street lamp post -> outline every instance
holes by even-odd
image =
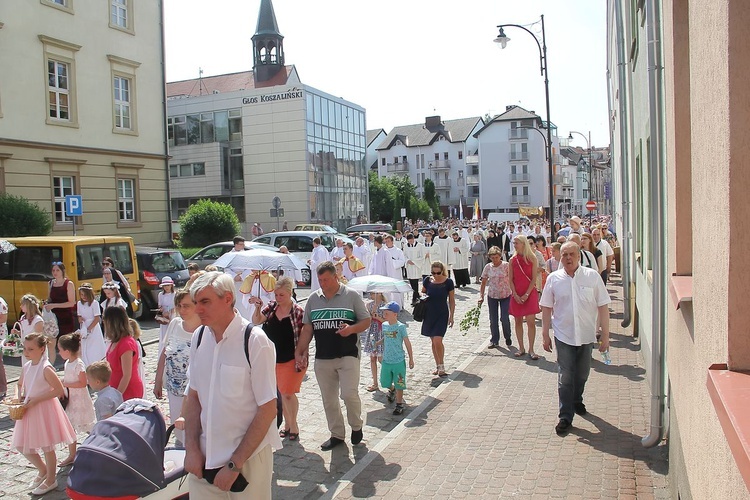
[[[588,177],[589,199],[596,201],[593,196],[592,168],[592,151],[590,137],[590,130],[588,134],[588,137],[580,132],[574,131],[570,131],[569,136],[570,141],[573,139],[572,134],[577,134],[584,138],[587,144],[588,153],[589,153]],[[589,210],[589,224],[591,227],[592,223],[593,211]]]
[[[554,224],[554,190],[552,146],[549,92],[548,66],[546,40],[544,20],[544,15],[541,15],[541,24],[542,36],[541,43],[537,36],[526,27],[516,24],[506,24],[498,25],[499,33],[494,42],[499,44],[503,50],[511,39],[504,34],[504,28],[509,27],[513,27],[521,29],[531,35],[538,47],[540,58],[540,68],[541,74],[544,78],[547,122],[547,139],[546,143],[547,149],[548,173],[549,179],[549,201],[548,218],[551,225]]]

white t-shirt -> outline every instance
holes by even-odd
[[[611,246],[606,240],[602,239],[596,245],[597,249],[599,249],[602,253],[606,260],[607,257],[614,256],[614,252]]]
[[[562,267],[548,276],[540,302],[540,306],[552,309],[552,327],[556,338],[567,345],[579,346],[596,342],[598,307],[609,304],[611,300],[601,278],[596,270],[579,265],[572,278]]]

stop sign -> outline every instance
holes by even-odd
[[[586,203],[586,206],[587,210],[592,211],[596,209],[597,205],[596,201],[590,200]]]

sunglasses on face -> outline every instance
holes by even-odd
[[[442,271],[432,271],[431,274],[434,275],[441,275],[442,273]]]

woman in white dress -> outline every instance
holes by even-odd
[[[155,318],[160,325],[160,333],[158,347],[158,351],[161,352],[163,345],[163,340],[165,336],[173,314],[174,306],[174,298],[175,294],[174,287],[174,281],[170,276],[163,277],[159,286],[162,289],[158,295],[157,304],[159,311]]]
[[[99,303],[95,299],[93,288],[90,283],[82,283],[79,289],[80,300],[77,305],[77,313],[80,326],[81,340],[81,358],[86,367],[89,365],[104,358],[106,354],[106,348],[103,333],[101,327],[101,308]]]

